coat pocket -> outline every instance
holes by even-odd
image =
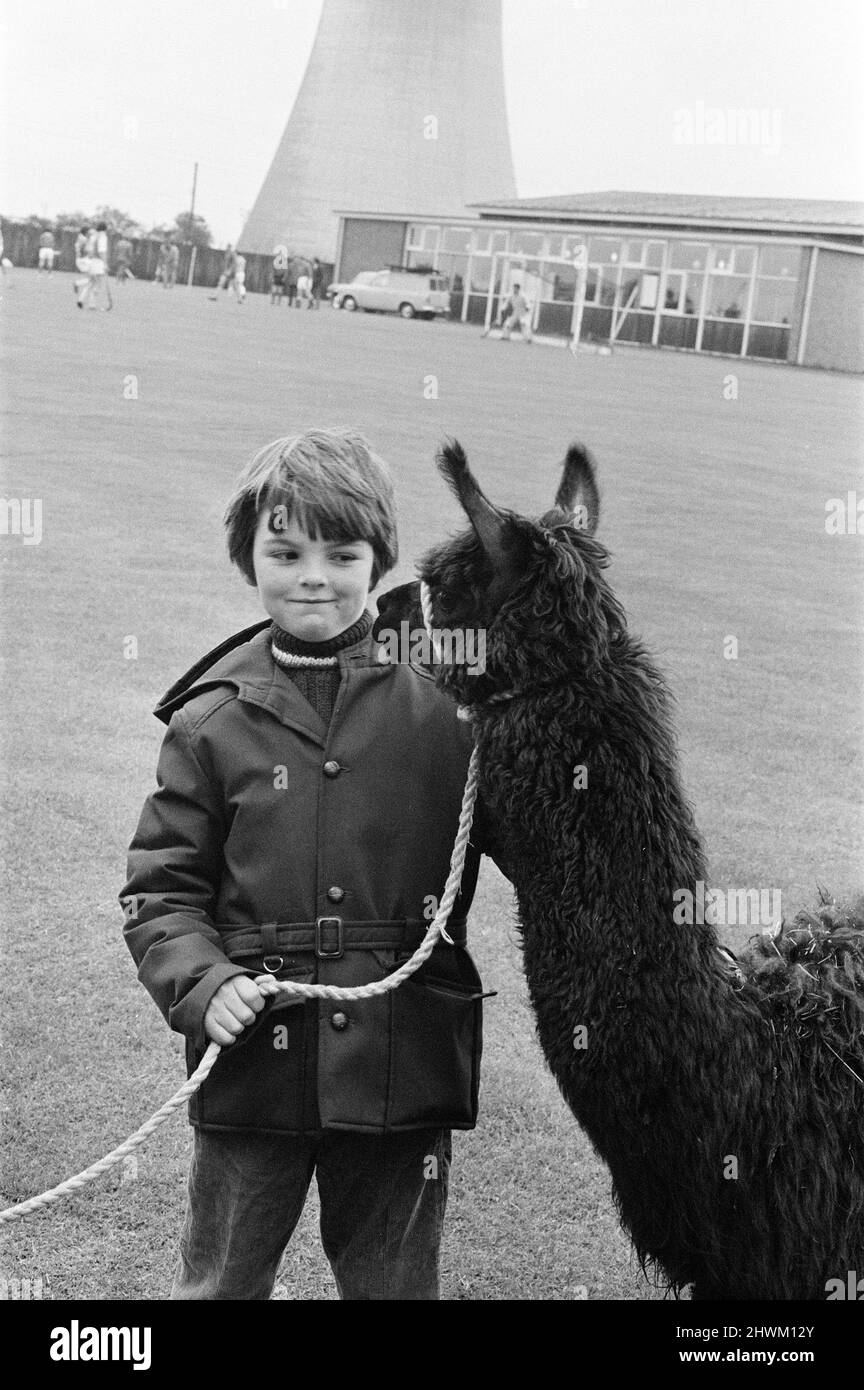
[[[190,1103],[190,1121],[203,1127],[303,1132],[309,1097],[305,1096],[309,1038],[314,1036],[315,1002],[281,1003],[277,998],[233,1044],[222,1051],[208,1077]],[[313,970],[310,966],[278,971],[276,978],[310,982]],[[201,1059],[193,1047],[187,1043],[187,1062],[194,1066]]]
[[[387,1128],[446,1126],[452,1128],[471,1128],[476,1124],[482,1047],[482,984],[471,957],[465,948],[447,948],[450,953],[447,970],[439,970],[435,958],[391,994],[391,1070],[387,1112]]]

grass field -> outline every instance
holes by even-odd
[[[597,454],[603,495],[602,537],[614,554],[610,579],[676,692],[684,780],[708,849],[712,880],[719,887],[779,887],[787,914],[813,901],[819,881],[840,895],[862,888],[863,536],[825,534],[825,502],[863,488],[861,382],[846,377],[679,354],[623,351],[607,358],[479,339],[477,330],[369,316],[273,310],[263,297],[212,304],[202,292],[129,285],[112,314],[76,311],[67,276],[16,272],[2,286],[2,331],[7,398],[5,497],[42,498],[44,534],[39,545],[0,535],[3,584],[4,734],[3,1037],[5,1065],[3,1205],[26,1198],[85,1166],[135,1128],[183,1079],[181,1046],[139,984],[121,935],[125,850],[152,782],[163,727],[150,714],[156,699],[200,653],[259,616],[254,593],[228,568],[219,518],[232,479],[252,451],[275,436],[326,423],[358,425],[392,464],[400,508],[401,564],[385,585],[410,577],[418,553],[459,521],[431,460],[444,434],[459,436],[493,501],[532,513],[550,505],[565,444],[582,437]],[[457,1138],[443,1266],[443,1297],[476,1300],[590,1298],[639,1300],[663,1296],[641,1277],[615,1219],[607,1176],[558,1095],[537,1045],[520,966],[510,884],[486,864],[472,917],[472,945],[487,987],[499,990],[488,1006],[480,1126]],[[165,1298],[170,1281],[192,1133],[178,1117],[141,1150],[137,1166],[7,1230],[0,1276],[42,1282],[44,1299]],[[334,1298],[311,1199],[280,1276],[292,1299]],[[738,638],[738,659],[723,658],[728,635]],[[126,638],[137,639],[137,659],[124,656]]]

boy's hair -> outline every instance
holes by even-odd
[[[312,537],[345,542],[363,539],[371,544],[374,554],[370,588],[374,588],[382,576],[396,564],[398,553],[393,486],[386,464],[372,451],[365,437],[352,430],[332,427],[278,439],[258,451],[240,474],[224,514],[229,555],[252,586],[256,583],[252,556],[255,533],[262,513],[280,505],[285,521],[293,520]]]

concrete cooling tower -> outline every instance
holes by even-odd
[[[505,101],[500,0],[325,0],[309,63],[290,118],[239,243],[243,250],[268,253],[282,243],[295,253],[333,262],[337,235],[336,209],[417,215],[464,215],[468,204],[516,197]]]

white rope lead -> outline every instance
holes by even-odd
[[[211,1041],[198,1067],[179,1090],[138,1130],[110,1153],[87,1168],[55,1187],[37,1196],[0,1212],[0,1224],[11,1223],[47,1206],[86,1185],[120,1162],[136,1149],[192,1095],[198,1090],[212,1068],[221,1050],[217,1043]]]
[[[477,746],[471,754],[457,833],[451,857],[450,870],[440,905],[421,944],[410,959],[384,979],[363,986],[345,987],[301,984],[295,981],[277,981],[271,975],[257,976],[255,982],[264,995],[289,994],[298,998],[323,998],[350,1001],[378,996],[394,990],[422,966],[441,937],[453,945],[445,926],[460,886],[472,821],[477,785]],[[14,1222],[82,1188],[120,1162],[137,1148],[199,1089],[211,1070],[222,1050],[217,1043],[211,1041],[200,1064],[180,1089],[138,1130],[110,1153],[81,1172],[43,1193],[0,1212],[0,1225]],[[421,585],[424,620],[431,640],[431,600],[426,585]]]

